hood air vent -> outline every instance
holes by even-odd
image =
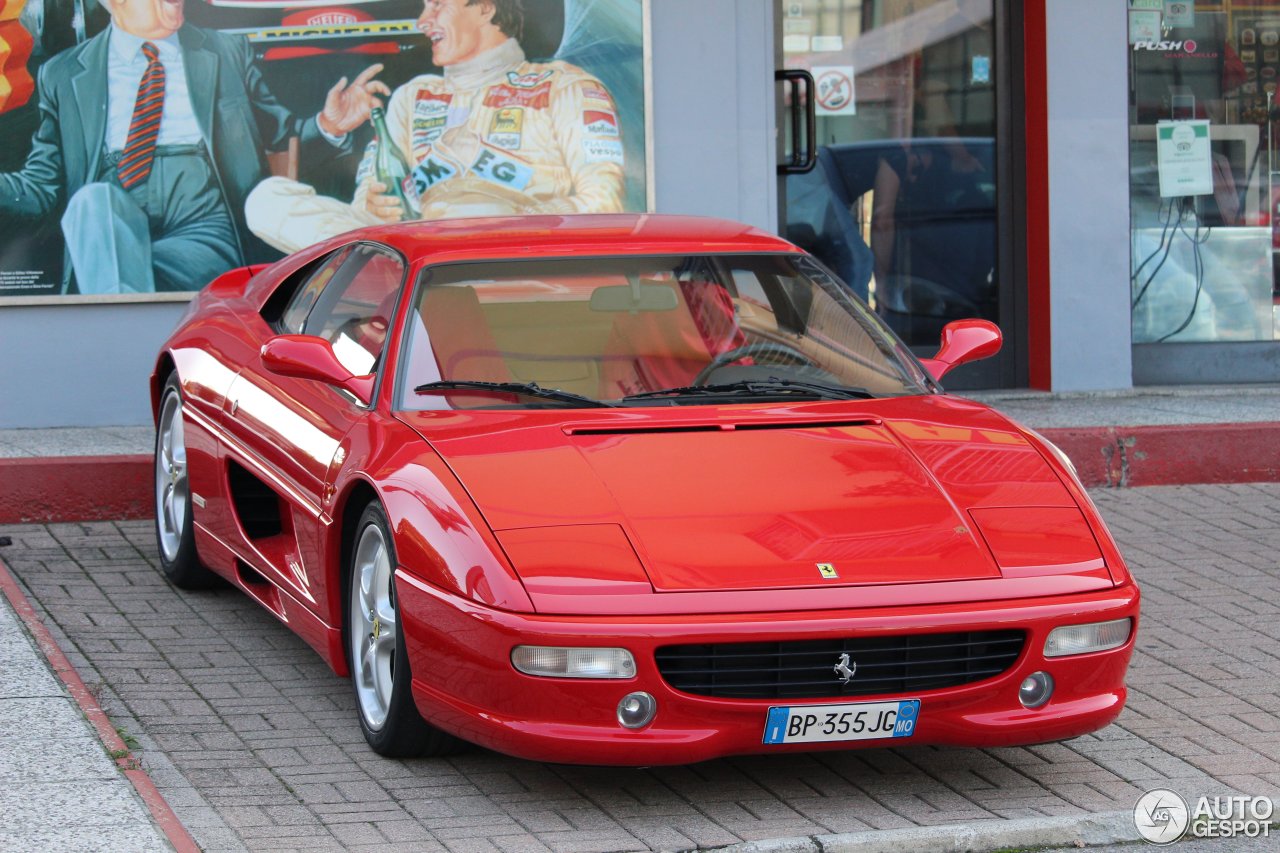
[[[563,428],[564,433],[571,436],[691,433],[700,432],[786,430],[796,430],[834,428],[846,428],[862,426],[878,426],[882,422],[877,418],[863,418],[840,420],[800,420],[793,417],[774,421],[714,424],[697,423],[685,424],[639,424],[609,427],[593,426],[571,426]]]

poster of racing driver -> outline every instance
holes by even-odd
[[[431,67],[396,88],[387,105],[387,139],[374,139],[365,150],[350,197],[329,198],[305,183],[278,176],[266,179],[248,196],[245,217],[256,236],[283,251],[291,251],[360,226],[407,219],[543,213],[596,213],[643,209],[643,142],[642,11],[640,0],[605,0],[566,4],[564,34],[556,53],[548,57],[532,54],[525,37],[547,21],[547,3],[536,0],[425,0],[415,25],[430,46]],[[394,146],[410,174],[395,187],[376,167],[382,145]]]
[[[366,120],[342,137],[331,133],[297,140],[303,144],[235,144],[225,135],[203,140],[203,156],[221,165],[242,160],[241,174],[259,173],[248,200],[214,181],[210,191],[222,193],[233,222],[248,226],[238,235],[247,262],[264,262],[338,231],[320,221],[275,240],[271,222],[307,223],[299,199],[335,206],[349,215],[338,230],[391,219],[537,210],[643,210],[647,208],[645,131],[644,0],[335,0],[146,0],[162,10],[178,5],[189,25],[241,41],[263,89],[291,115],[315,124],[333,90],[360,81],[372,100],[386,108],[391,137],[424,189],[413,196],[413,209],[396,209],[373,175],[374,131]],[[151,293],[148,288],[106,282],[84,291],[72,271],[66,236],[68,199],[65,194],[38,208],[0,205],[0,301],[18,298]],[[35,43],[24,68],[4,67],[4,73],[40,78],[44,64],[87,45],[112,25],[111,0],[18,0],[18,19]],[[0,101],[0,173],[18,173],[26,167],[47,112],[34,97]],[[190,282],[156,274],[155,291],[195,290],[240,261],[228,253],[225,262],[212,263]],[[70,150],[77,158],[112,163],[107,128]],[[135,196],[157,196],[149,178],[128,191]],[[162,117],[155,164],[165,152],[167,110]],[[209,88],[207,79],[169,86],[166,90]],[[131,122],[126,108],[118,122],[126,139]],[[196,109],[209,92],[191,95]]]

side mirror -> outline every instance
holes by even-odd
[[[270,339],[262,346],[261,357],[264,367],[269,371],[278,375],[319,381],[348,391],[366,406],[371,402],[374,383],[374,375],[355,376],[338,359],[330,343],[322,338],[306,335],[281,335]]]
[[[933,378],[939,380],[954,367],[993,356],[1000,350],[1002,343],[1002,333],[994,323],[978,319],[967,319],[952,322],[946,325],[942,331],[940,348],[934,357],[920,360]]]

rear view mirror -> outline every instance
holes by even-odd
[[[600,312],[670,311],[677,309],[678,301],[675,291],[669,286],[662,284],[644,284],[638,282],[628,285],[605,286],[596,288],[592,293],[589,304],[590,310]]]
[[[1002,332],[993,322],[977,319],[966,319],[948,323],[942,331],[940,348],[934,357],[920,360],[934,379],[938,379],[955,367],[995,355],[1002,345]]]

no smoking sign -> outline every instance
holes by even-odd
[[[830,66],[828,67],[814,67],[812,71],[816,85],[816,112],[820,115],[856,115],[856,100],[854,92],[854,70],[852,66]]]

